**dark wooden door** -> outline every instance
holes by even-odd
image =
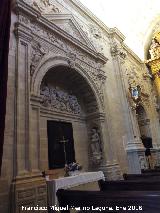
[[[67,140],[66,144],[65,142],[66,158],[66,162],[68,163],[75,162],[75,156],[74,145],[73,134],[72,123],[53,121],[49,121],[47,122],[48,142],[48,151],[49,165],[49,169],[62,168],[65,166],[65,165],[64,143],[60,141]]]

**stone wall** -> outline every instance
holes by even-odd
[[[158,152],[160,139],[158,115],[156,108],[156,96],[152,87],[152,84],[146,68],[142,61],[124,44],[124,36],[116,29],[109,29],[89,12],[85,12],[85,8],[75,0],[62,2],[52,1],[53,3],[44,5],[43,1],[22,1],[18,0],[12,16],[9,62],[8,93],[5,138],[2,171],[2,175],[0,181],[0,211],[5,213],[12,206],[12,212],[20,212],[20,205],[34,205],[38,202],[46,206],[46,187],[44,179],[41,176],[41,171],[48,169],[48,157],[47,120],[59,120],[72,122],[75,145],[76,159],[83,167],[84,172],[90,169],[103,170],[108,179],[117,179],[123,177],[120,175],[126,171],[140,173],[140,158],[144,158],[144,149],[141,142],[139,129],[133,104],[129,91],[129,86],[133,84],[140,85],[143,94],[141,102],[150,121],[151,135],[152,135],[155,152]],[[49,70],[53,71],[57,66],[64,66],[71,73],[72,83],[74,78],[77,79],[73,88],[81,93],[81,99],[85,96],[84,107],[85,111],[83,116],[79,116],[46,108],[41,105],[40,87],[44,77]],[[90,142],[90,129],[96,126],[99,129],[101,138],[103,151],[102,150],[103,157],[101,162],[95,166],[90,167],[91,161],[88,151],[88,146]]]

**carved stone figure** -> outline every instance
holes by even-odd
[[[90,147],[91,155],[91,159],[93,164],[100,164],[102,159],[102,155],[101,142],[98,132],[99,131],[95,128],[92,128],[91,131],[91,140]]]
[[[99,135],[97,131],[97,129],[93,128],[91,131],[91,150],[93,154],[94,156],[94,154],[98,154],[101,153],[100,139]]]

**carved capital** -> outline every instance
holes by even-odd
[[[125,60],[127,55],[126,51],[125,51],[121,45],[116,43],[115,41],[111,46],[110,51],[112,56],[114,57],[118,56],[121,58],[119,59]]]

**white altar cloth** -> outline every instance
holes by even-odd
[[[51,180],[47,180],[48,199],[48,201],[49,207],[54,205],[58,203],[57,202],[56,193],[58,189],[65,189],[81,185],[82,184],[90,183],[93,182],[98,181],[102,179],[104,180],[105,179],[104,175],[102,171],[97,171],[99,172],[87,172],[81,173],[78,175],[66,177]]]

